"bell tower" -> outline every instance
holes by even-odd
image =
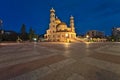
[[[55,10],[52,8],[50,11],[50,22],[53,23],[54,23],[55,19]]]
[[[52,8],[50,11],[50,27],[54,27],[55,21],[55,10]]]
[[[72,32],[75,32],[74,23],[74,17],[72,15],[70,18],[70,27]]]

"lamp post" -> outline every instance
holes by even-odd
[[[3,39],[4,30],[2,28],[3,21],[0,19],[0,41],[4,40]]]
[[[86,35],[87,41],[89,41],[89,35]]]
[[[0,29],[2,29],[2,24],[3,22],[0,18]]]
[[[4,32],[2,28],[3,26],[2,27],[3,23],[3,22],[0,18],[0,26],[1,34],[5,33]]]
[[[86,38],[89,38],[89,35],[86,35]]]

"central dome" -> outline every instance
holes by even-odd
[[[68,26],[65,24],[67,23],[62,22],[60,23],[56,26],[64,25]]]
[[[64,31],[68,28],[67,27],[66,23],[62,22],[58,24],[56,28],[57,28],[57,31]]]

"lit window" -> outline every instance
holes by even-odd
[[[69,36],[66,32],[65,36],[68,37]]]

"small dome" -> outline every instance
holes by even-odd
[[[67,27],[66,23],[62,22],[58,24],[56,28],[57,28],[57,31],[63,31],[67,29]]]
[[[61,20],[57,18],[54,20],[59,21]]]
[[[61,23],[60,19],[56,18],[55,20],[56,24],[60,24]]]

